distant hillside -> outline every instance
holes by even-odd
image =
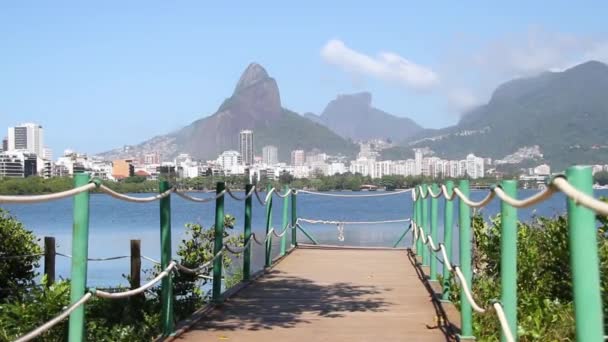
[[[180,130],[163,136],[156,137],[135,146],[130,146],[128,151],[117,149],[101,154],[107,158],[130,157],[155,151],[161,152],[164,156],[169,158],[181,153],[188,153],[198,159],[214,159],[223,151],[230,149],[238,150],[238,137],[241,129],[250,129],[254,130],[254,152],[260,156],[263,145],[272,144],[278,147],[280,161],[289,161],[291,150],[300,148],[307,149],[317,148],[328,153],[354,155],[357,149],[355,145],[331,131],[326,127],[303,117],[282,107],[278,86],[274,78],[270,77],[262,66],[254,63],[249,65],[239,80],[232,96],[223,101],[216,113],[196,121]]]
[[[502,158],[515,152],[521,147],[538,145],[546,160],[557,170],[576,163],[606,163],[608,159],[608,82],[608,66],[599,62],[591,61],[561,72],[547,72],[531,78],[517,79],[500,85],[495,91],[487,104],[473,110],[464,116],[457,125],[439,130],[428,130],[421,132],[408,140],[407,148],[429,147],[442,157],[461,158],[469,153],[496,158]]]
[[[365,140],[375,138],[390,139],[394,141],[402,141],[407,138],[420,131],[422,128],[409,118],[395,116],[378,109],[372,106],[372,97],[371,93],[364,92],[350,95],[340,95],[328,104],[323,112],[320,116],[310,113],[304,115],[311,120],[325,124],[329,128],[343,137],[355,140]]]

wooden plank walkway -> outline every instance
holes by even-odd
[[[178,341],[289,341],[440,341],[453,340],[454,326],[437,324],[445,320],[436,318],[445,314],[441,305],[432,299],[430,287],[426,286],[411,256],[405,250],[379,250],[298,248],[267,273],[194,324],[191,329],[174,339]],[[456,318],[454,309],[450,306],[447,317]]]

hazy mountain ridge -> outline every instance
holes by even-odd
[[[608,66],[599,62],[592,61],[575,66],[562,72],[546,72],[534,77],[513,80],[498,86],[488,103],[473,110],[463,116],[457,125],[438,130],[425,130],[407,140],[405,148],[429,147],[442,157],[451,158],[462,158],[468,153],[495,158],[501,158],[514,152],[520,147],[538,145],[544,155],[544,159],[557,168],[562,168],[570,164],[604,162],[608,156],[608,131],[604,128],[608,123]],[[467,131],[471,134],[459,134]]]
[[[368,92],[349,94],[340,95],[329,103],[320,116],[312,113],[306,113],[305,117],[325,125],[343,137],[355,140],[366,140],[376,138],[390,139],[394,141],[400,141],[418,132],[423,128],[409,118],[403,117],[398,117],[383,111],[372,106],[372,94]]]

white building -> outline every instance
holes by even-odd
[[[233,167],[241,164],[241,154],[238,152],[233,150],[229,150],[221,153],[217,159],[217,163],[222,169],[227,170],[232,169]]]
[[[473,179],[482,178],[485,176],[484,171],[484,159],[477,157],[473,154],[469,154],[466,158],[466,173],[469,177]]]
[[[242,159],[242,164],[250,166],[254,164],[253,136],[253,131],[249,130],[241,130],[239,136],[239,146],[240,152]]]
[[[303,166],[305,161],[305,154],[304,150],[293,150],[291,153],[291,165],[296,166]]]
[[[278,164],[278,149],[277,147],[272,145],[267,145],[269,146],[264,146],[262,150],[262,162],[266,165],[274,165]]]
[[[44,131],[41,125],[33,123],[25,123],[20,125],[8,128],[8,151],[23,151],[35,154],[42,157],[44,156]]]

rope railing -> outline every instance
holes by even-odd
[[[193,196],[190,195],[185,192],[179,191],[175,191],[176,194],[182,198],[189,201],[199,203],[205,203],[209,202],[214,201],[219,198],[224,196],[226,190],[222,190],[221,192],[213,196],[214,197],[201,198]]]
[[[164,192],[153,196],[145,197],[138,197],[126,195],[115,191],[108,187],[102,184],[100,184],[98,188],[101,191],[116,199],[129,202],[136,203],[146,203],[153,202],[159,200],[168,196],[175,191],[175,188],[171,188]]]
[[[320,192],[305,190],[299,190],[296,192],[306,194],[331,197],[352,198],[377,197],[391,196],[394,195],[398,195],[406,193],[412,191],[412,189],[404,189],[406,190],[392,191],[386,191],[381,193],[371,194],[358,194],[360,195],[342,194],[330,193]]]
[[[409,222],[410,220],[409,218],[403,219],[384,220],[374,221],[352,221],[330,220],[316,219],[298,218],[297,221],[305,222],[312,224],[322,224],[335,225],[340,224],[353,225],[376,224],[399,223],[405,222]]]
[[[120,256],[116,256],[101,258],[87,258],[87,261],[106,261],[117,260],[127,258],[131,257],[130,256],[124,255]],[[63,253],[59,252],[54,253],[59,256],[61,256],[72,259],[74,257],[70,254]]]
[[[470,304],[473,310],[480,313],[486,313],[487,309],[484,308],[476,302],[464,276],[459,266],[453,265],[450,260],[445,249],[445,245],[441,243],[437,246],[435,246],[431,235],[427,235],[427,239],[423,242],[427,247],[435,252],[441,251],[443,258],[443,263],[447,269],[457,277],[460,285],[463,290],[466,299]],[[502,330],[505,335],[508,342],[514,342],[515,340],[510,330],[509,325],[501,304],[496,302],[491,305],[496,311]],[[421,227],[417,227],[420,229],[419,235],[424,237],[424,231]]]
[[[0,204],[29,204],[40,203],[63,199],[71,197],[87,191],[92,190],[97,186],[95,183],[91,182],[81,186],[65,191],[56,193],[41,195],[15,196],[10,196],[0,195]]]
[[[69,316],[71,313],[92,298],[92,293],[87,293],[77,301],[70,305],[62,312],[54,318],[45,323],[39,327],[26,334],[14,341],[15,342],[24,342],[29,341],[39,336],[53,327]]]
[[[144,292],[169,275],[171,270],[176,267],[176,263],[172,260],[167,267],[154,278],[145,284],[135,289],[130,290],[122,292],[111,293],[95,289],[90,290],[92,294],[98,297],[109,299],[114,299],[127,298],[133,296],[138,295]]]

